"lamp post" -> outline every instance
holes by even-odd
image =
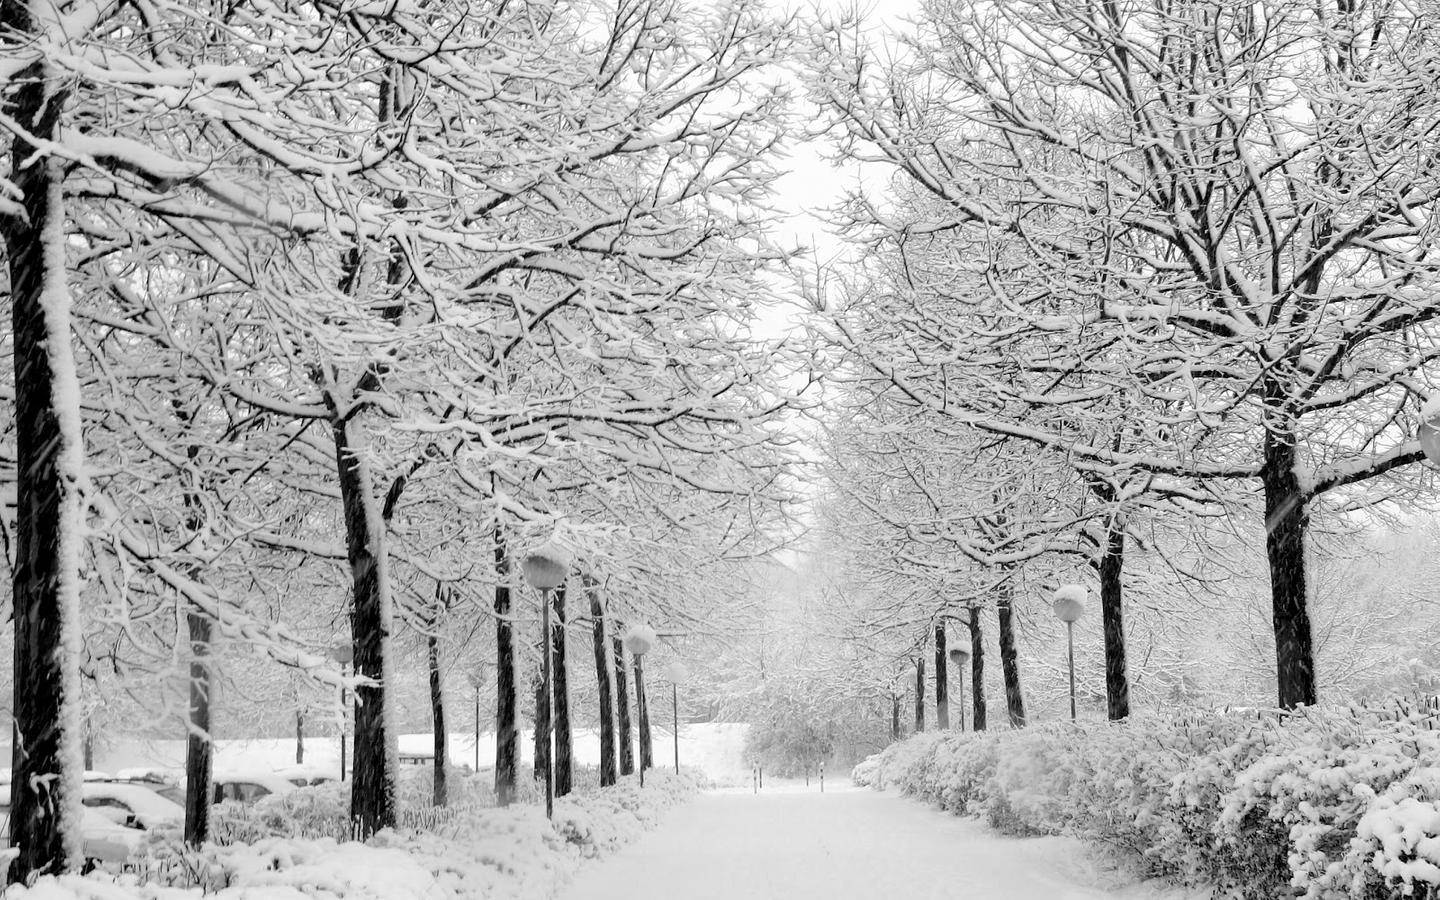
[[[467,675],[474,690],[474,771],[478,774],[480,767],[481,708],[481,694],[484,681],[483,669],[478,668]]]
[[[952,666],[956,669],[958,685],[958,700],[960,719],[960,731],[965,731],[965,711],[963,686],[964,678],[964,666],[968,663],[970,655],[968,651],[958,647],[949,650],[948,656]]]
[[[564,583],[569,566],[569,556],[552,543],[548,543],[526,554],[520,563],[526,583],[541,593],[542,619],[542,660],[543,706],[545,727],[540,739],[548,746],[551,740],[551,683],[552,677],[550,605],[549,592]],[[553,818],[553,748],[547,755],[545,770],[545,806],[547,818]]]
[[[1073,625],[1084,613],[1087,591],[1084,585],[1069,584],[1060,586],[1054,593],[1052,607],[1057,618],[1067,625],[1070,707],[1072,722],[1077,719],[1076,704],[1074,655],[1073,640]]]
[[[347,774],[347,738],[348,718],[346,712],[348,700],[347,691],[342,680],[340,691],[340,781],[345,781]],[[347,642],[340,642],[333,646],[329,655],[340,664],[342,679],[348,677],[350,664],[353,660],[353,646]]]
[[[640,786],[644,788],[644,775],[649,755],[646,751],[648,739],[648,714],[643,681],[643,658],[653,647],[655,640],[654,631],[644,624],[629,626],[624,639],[625,646],[634,659],[637,717],[640,723],[640,762],[638,767],[640,776]]]
[[[680,770],[678,752],[678,684],[686,678],[687,673],[683,664],[678,661],[672,661],[665,669],[665,677],[672,683],[672,712],[674,763],[675,771],[678,776]]]

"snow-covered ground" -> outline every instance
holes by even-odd
[[[895,794],[828,784],[824,794],[788,783],[756,795],[742,791],[714,791],[670,813],[660,827],[609,859],[590,864],[576,878],[563,900],[639,900],[666,898],[745,900],[833,900],[837,898],[964,898],[968,900],[1195,900],[1202,896],[1152,882],[1142,883],[1095,861],[1096,850],[1068,837],[1022,839],[999,836],[977,820],[947,815]]]
[[[749,784],[750,772],[742,758],[747,725],[731,723],[682,724],[680,731],[680,754],[682,767],[697,769],[717,784]],[[216,742],[215,765],[217,772],[273,772],[295,765],[295,738],[276,739],[222,740]],[[183,741],[118,738],[97,752],[96,769],[112,773],[132,767],[182,768],[186,746]],[[332,737],[310,737],[305,740],[304,765],[339,774],[339,740]],[[600,756],[598,735],[592,730],[577,730],[574,735],[574,758],[578,765],[598,766]],[[473,733],[451,733],[449,740],[449,758],[457,766],[474,766],[476,741]],[[655,760],[657,767],[667,767],[673,764],[673,748],[670,730],[654,729]],[[403,734],[398,739],[401,752],[431,752],[434,738],[428,734]],[[492,767],[495,756],[494,733],[480,734],[480,768]],[[520,743],[522,762],[531,762],[533,743],[530,731],[523,732]]]

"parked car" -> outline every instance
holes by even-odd
[[[110,777],[91,778],[87,775],[86,782],[96,782],[139,785],[182,807],[184,803],[185,792],[183,787],[153,771],[135,770],[121,770],[117,775]]]
[[[212,803],[219,803],[227,800],[248,803],[272,794],[283,794],[295,790],[295,786],[289,781],[273,774],[249,773],[245,774],[218,774],[213,778],[212,793]]]
[[[82,808],[82,852],[85,858],[87,869],[99,864],[124,865],[143,840],[143,833],[135,828],[128,828],[115,823],[88,806]],[[11,790],[9,785],[0,785],[0,822],[0,839],[8,846],[9,840]]]
[[[338,780],[336,773],[332,771],[321,767],[298,764],[276,770],[273,774],[288,781],[296,787],[303,787],[327,783]]]
[[[83,804],[116,824],[126,827],[149,830],[165,824],[184,822],[184,807],[163,796],[148,785],[114,780],[84,782]]]

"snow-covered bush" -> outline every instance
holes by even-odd
[[[927,732],[867,759],[853,775],[857,783],[899,790],[955,813],[982,815],[999,831],[1020,835],[1070,833],[1136,860],[1147,874],[1215,888],[1217,897],[1257,900],[1288,896],[1319,900],[1400,897],[1440,898],[1440,734],[1429,717],[1393,710],[1348,709],[1281,714],[1202,715],[1112,723],[1061,724],[977,733]]]

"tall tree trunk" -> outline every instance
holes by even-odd
[[[645,689],[642,657],[637,656],[634,660],[635,689],[639,720],[639,743],[640,765],[642,771],[653,769],[653,748],[650,721],[650,704]]]
[[[555,726],[555,767],[554,782],[555,796],[564,796],[571,792],[573,781],[573,740],[569,712],[568,678],[566,660],[566,588],[563,584],[552,592],[552,609],[554,616],[552,624],[553,656],[552,668],[553,676],[552,689]]]
[[[891,738],[892,742],[900,740],[901,735],[900,712],[900,698],[898,694],[892,692],[891,697],[892,702],[891,717]]]
[[[85,770],[90,771],[95,769],[95,738],[93,730],[88,723],[85,728],[83,748],[83,766]]]
[[[1293,436],[1266,432],[1265,459],[1261,475],[1265,498],[1266,528],[1266,547],[1270,570],[1279,704],[1283,709],[1293,709],[1301,705],[1314,705],[1317,701],[1311,625],[1309,616],[1305,544],[1308,527],[1308,510],[1296,472],[1298,456]]]
[[[915,734],[925,731],[925,665],[923,656],[916,659],[915,709]]]
[[[1117,512],[1108,519],[1106,542],[1099,568],[1103,631],[1105,644],[1108,717],[1113,721],[1128,717],[1130,710],[1122,600],[1123,596],[1122,574],[1125,548],[1124,520]]]
[[[937,727],[941,730],[948,730],[950,726],[948,700],[948,675],[945,625],[942,621],[935,626],[935,690]]]
[[[972,730],[982,731],[987,729],[987,710],[985,693],[983,628],[979,608],[970,607],[971,678],[972,712]]]
[[[532,774],[535,781],[543,783],[547,768],[551,763],[551,733],[550,710],[545,691],[543,676],[537,671],[533,678],[534,711],[532,737],[532,755],[533,759]]]
[[[186,616],[190,654],[189,671],[189,726],[186,745],[186,777],[184,841],[189,847],[198,847],[209,839],[210,815],[212,800],[213,747],[211,734],[210,667],[212,623],[209,617],[191,607]]]
[[[1010,724],[1014,727],[1023,727],[1027,722],[1021,686],[1013,619],[1013,586],[1007,581],[1002,587],[997,602],[999,643]]]
[[[295,738],[296,736],[295,757],[295,761],[297,765],[304,763],[304,715],[303,711],[297,709],[295,719],[296,727]]]
[[[448,794],[447,774],[448,754],[448,735],[446,730],[438,635],[433,632],[437,624],[431,622],[432,631],[427,636],[430,702],[432,714],[433,762],[433,779],[432,804],[437,807],[447,806]]]
[[[496,618],[496,737],[495,792],[499,806],[507,806],[514,802],[519,762],[516,679],[511,590],[508,584],[510,564],[501,528],[497,521],[495,529],[494,549],[497,580],[494,592],[494,610]]]
[[[66,274],[62,164],[21,135],[12,140],[8,177],[22,214],[0,214],[9,272],[14,365],[17,521],[12,588],[14,639],[13,703],[19,739],[13,746],[9,838],[18,855],[8,870],[11,882],[72,870],[81,862],[81,756],[79,668],[79,558],[81,546],[78,482],[83,476],[79,386],[71,349],[70,300]],[[68,84],[43,59],[8,77],[12,88],[3,111],[39,141],[58,141],[62,109],[70,96]],[[47,29],[25,0],[0,0],[0,46],[12,48]]]
[[[617,745],[619,752],[619,775],[634,775],[634,750],[632,742],[632,730],[624,646],[622,640],[617,637],[612,641],[616,690],[617,724]]]
[[[602,787],[614,785],[617,779],[614,710],[614,702],[611,685],[612,676],[607,651],[604,611],[598,587],[588,578],[586,584],[590,602],[594,654],[597,677],[601,752],[600,783]]]
[[[352,420],[332,394],[330,402],[340,490],[345,520],[348,556],[353,578],[351,621],[354,673],[367,680],[355,687],[353,766],[351,785],[351,819],[355,836],[362,840],[396,823],[394,736],[388,726],[388,647],[392,623],[384,529],[373,497],[370,473],[351,434]]]

